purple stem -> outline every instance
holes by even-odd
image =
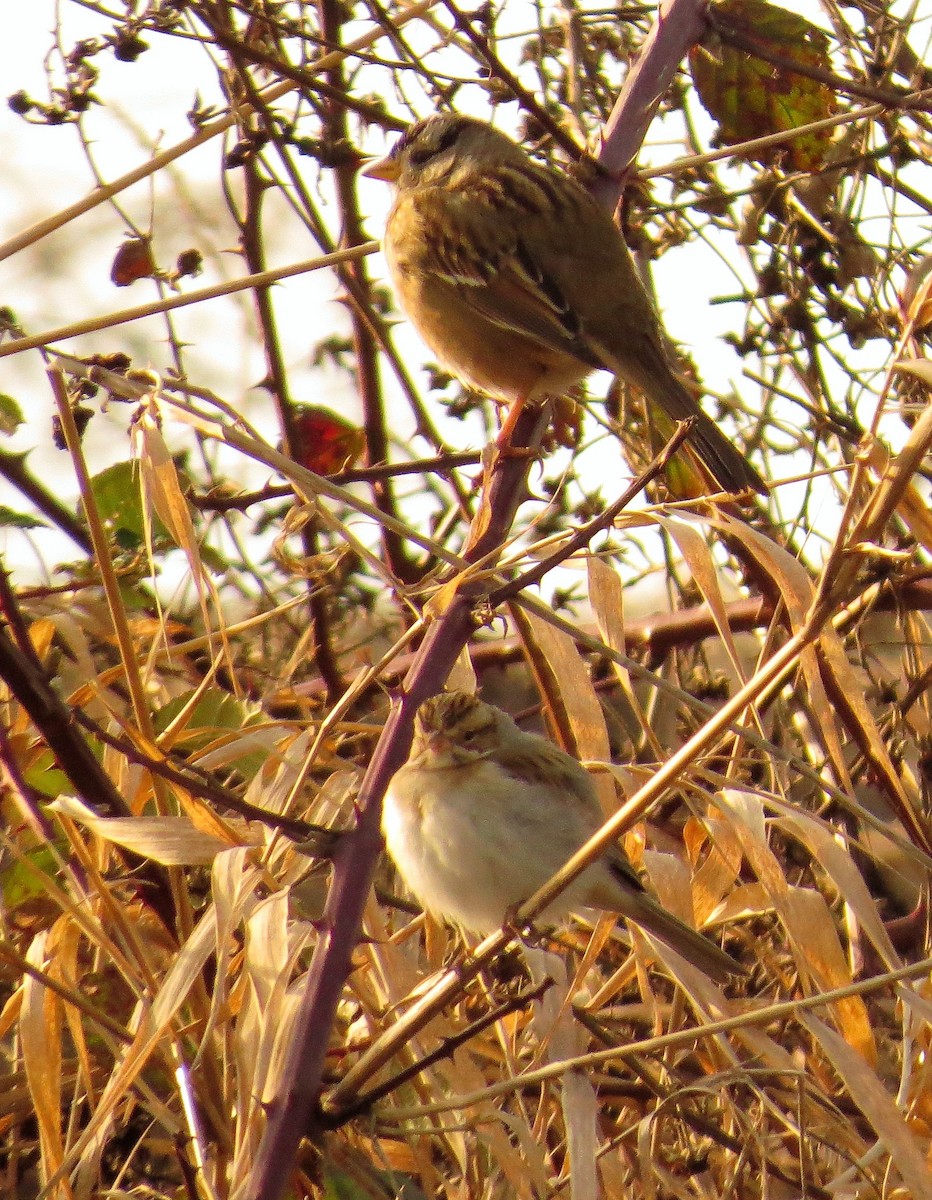
[[[441,616],[429,627],[386,723],[359,790],[356,828],[341,840],[334,858],[334,875],[306,980],[305,991],[276,1099],[269,1105],[269,1120],[243,1200],[276,1200],[284,1191],[300,1138],[317,1132],[315,1112],[333,1017],[348,974],[372,876],[382,845],[380,831],[381,801],[390,780],[406,759],[411,743],[414,713],[422,701],[439,690],[475,628],[473,607],[487,585],[464,585]],[[478,562],[503,544],[518,506],[524,498],[532,454],[501,457],[495,465],[488,488],[488,509],[480,505],[473,527],[478,537],[463,557],[470,562]],[[549,409],[529,404],[520,415],[511,438],[511,447],[537,450],[548,423]],[[488,520],[481,532],[476,528],[485,510]]]
[[[592,195],[613,211],[628,180],[628,175],[661,100],[672,82],[681,63],[691,48],[702,39],[705,31],[708,0],[662,0],[655,21],[644,42],[636,60],[630,69],[613,110],[603,130],[601,149],[595,158],[607,172],[591,185]]]

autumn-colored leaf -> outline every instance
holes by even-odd
[[[715,31],[689,53],[692,75],[702,103],[719,124],[719,140],[727,146],[796,128],[832,115],[836,107],[832,88],[792,69],[792,62],[804,68],[830,69],[827,37],[821,30],[793,12],[759,0],[725,0],[713,8]],[[769,163],[780,157],[797,170],[810,170],[824,160],[830,133],[808,133],[780,145],[754,151],[755,160]]]
[[[296,444],[291,447],[294,459],[302,465],[320,475],[332,474],[349,468],[359,460],[365,446],[365,439],[363,430],[340,417],[328,409],[316,406],[302,406],[297,412],[293,425],[293,434]]]
[[[147,238],[132,238],[123,242],[115,255],[111,270],[111,281],[118,287],[128,286],[140,279],[154,276],[158,271],[152,254],[151,241]]]

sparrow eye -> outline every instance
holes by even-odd
[[[422,165],[435,156],[438,152],[437,148],[433,146],[412,147],[409,152],[409,160],[412,165],[418,166]]]
[[[412,165],[417,166],[423,165],[431,159],[441,154],[453,145],[458,139],[464,127],[464,123],[454,120],[443,122],[442,127],[429,130],[430,137],[420,140],[416,137],[409,146],[409,160]]]

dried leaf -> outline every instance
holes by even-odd
[[[897,506],[897,512],[919,545],[928,552],[932,552],[932,516],[925,498],[918,487],[911,480],[905,488]],[[889,454],[880,443],[872,441],[864,449],[869,465],[878,478],[882,478],[889,467]],[[901,363],[896,365],[901,368],[905,364]],[[928,381],[932,384],[932,378]]]
[[[118,287],[128,286],[140,279],[157,276],[157,269],[152,252],[151,238],[140,237],[125,240],[118,249],[112,263],[111,272],[111,281]]]
[[[31,975],[25,975],[22,984],[23,995],[19,1018],[19,1033],[22,1046],[22,1057],[39,1132],[42,1181],[46,1182],[60,1169],[64,1155],[61,1087],[63,1007],[61,999]],[[45,970],[50,935],[43,931],[33,939],[27,952],[27,960],[35,967]]]
[[[649,877],[651,886],[663,906],[691,927],[695,927],[695,918],[693,907],[691,890],[691,873],[685,863],[672,854],[653,850],[645,850],[643,857],[643,865]]]
[[[742,542],[772,579],[778,588],[794,633],[799,633],[805,626],[815,595],[815,590],[805,568],[782,547],[765,535],[738,520],[720,514],[711,520],[722,531]],[[813,712],[830,715],[834,710],[827,694],[816,647],[807,645],[802,648],[799,658],[810,697],[810,705]],[[848,767],[837,725],[832,719],[820,722],[820,732],[842,785],[853,791]]]
[[[803,960],[820,992],[848,986],[852,979],[831,913],[822,895],[811,889],[791,887],[783,897],[783,913],[787,929],[793,939],[797,958]],[[836,1024],[846,1041],[873,1067],[877,1062],[877,1050],[865,1002],[862,996],[851,996],[831,1003],[831,1011]]]
[[[776,823],[799,838],[830,877],[847,905],[851,907],[861,927],[867,935],[888,969],[893,970],[901,965],[874,901],[859,870],[847,849],[824,826],[804,812],[789,812]]]
[[[895,765],[866,698],[866,688],[846,656],[841,640],[832,627],[823,630],[818,646],[824,667],[833,676],[835,704],[825,711],[844,711],[846,726],[875,771],[891,805],[917,845],[928,853],[932,852],[932,839],[922,818],[919,798],[906,786],[904,773]],[[822,722],[822,730],[832,727],[832,722]]]
[[[594,1087],[585,1074],[577,1070],[565,1073],[561,1080],[561,1104],[563,1112],[570,1166],[570,1196],[575,1200],[585,1200],[599,1195],[598,1169],[600,1143],[598,1135],[599,1125],[599,1103]]]
[[[726,822],[712,818],[700,821],[690,816],[684,827],[683,838],[689,860],[693,867],[692,883],[693,905],[697,924],[702,927],[733,887],[741,869],[742,855],[737,839],[733,837],[721,838],[717,833]],[[703,848],[709,843],[712,838],[712,850],[700,861]]]
[[[152,538],[151,519],[153,511],[163,523],[172,539],[183,551],[188,561],[200,604],[206,629],[212,629],[218,623],[221,642],[224,634],[221,605],[217,604],[218,622],[211,621],[207,601],[208,594],[217,597],[213,583],[203,564],[190,509],[182,488],[177,468],[157,423],[147,411],[134,426],[134,438],[137,445],[142,494],[146,545],[151,559],[152,555]]]
[[[550,980],[554,983],[534,1005],[534,1022],[548,1062],[558,1062],[585,1052],[584,1028],[576,1021],[572,1011],[566,961],[562,956],[534,947],[527,947],[525,956],[534,984]],[[569,1071],[560,1078],[560,1099],[570,1159],[571,1196],[576,1197],[595,1197],[598,1193],[596,1164],[599,1156],[598,1107],[595,1091],[589,1079],[581,1072]]]
[[[48,806],[51,811],[58,811],[90,829],[97,836],[167,866],[175,866],[211,863],[218,853],[230,848],[231,842],[200,830],[186,816],[164,816],[121,818],[102,818],[73,796],[62,795]],[[245,838],[245,826],[242,830]]]
[[[587,558],[588,586],[589,597],[602,639],[609,648],[622,655],[626,654],[623,585],[618,572],[594,554]],[[643,740],[651,748],[658,759],[663,757],[663,752],[651,724],[646,717],[634,691],[629,673],[620,663],[613,660],[611,665],[619,684],[619,689],[612,699],[613,713],[620,719],[632,747],[637,747]]]
[[[914,332],[920,332],[932,323],[932,255],[925,255],[909,272],[901,296],[901,307],[904,325]]]
[[[515,610],[514,615],[523,639],[524,647],[540,686],[542,694],[547,697],[555,724],[562,731],[570,728],[573,746],[579,758],[603,761],[611,757],[603,712],[595,691],[586,665],[573,639],[544,620],[524,610]]]
[[[910,1130],[905,1119],[879,1078],[860,1054],[853,1051],[846,1041],[810,1012],[799,1012],[797,1019],[817,1041],[842,1079],[849,1097],[864,1115],[891,1157],[891,1165],[900,1175],[914,1198],[932,1194],[932,1174],[925,1158],[925,1151],[920,1141]]]
[[[181,486],[176,466],[166,443],[155,422],[150,417],[143,417],[138,424],[142,445],[139,461],[144,495],[151,504],[174,542],[185,551],[193,570],[199,574],[200,557],[190,511]]]
[[[707,542],[695,527],[685,520],[658,516],[658,522],[676,544],[708,606],[715,624],[737,676],[742,683],[746,681],[742,663],[735,644],[719,582],[720,574],[714,562]]]
[[[110,1076],[88,1123],[70,1147],[59,1169],[60,1174],[100,1152],[115,1110],[133,1087],[153,1053],[157,1051],[160,1039],[168,1022],[172,1019],[198,977],[213,946],[214,924],[212,912],[208,910],[188,940],[180,949],[156,993],[152,1004],[140,1002],[128,1026],[134,1040],[123,1051]],[[181,1133],[181,1126],[168,1108],[158,1106],[167,1132]],[[138,1081],[138,1086],[146,1093],[145,1084]]]
[[[474,695],[477,690],[478,683],[469,648],[467,644],[460,651],[447,677],[445,685],[447,691],[460,690]]]

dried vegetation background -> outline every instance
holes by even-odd
[[[36,59],[44,81],[10,95],[10,114],[38,158],[5,241],[4,437],[0,884],[0,1193],[14,1197],[392,1197],[869,1198],[931,1196],[930,952],[924,899],[930,863],[928,402],[930,73],[922,64],[931,26],[920,5],[814,3],[813,23],[762,4],[671,4],[658,35],[652,7],[543,2],[459,9],[454,1],[65,3]],[[711,410],[773,485],[759,505],[688,499],[660,469],[623,496],[656,451],[631,398],[597,378],[544,436],[532,411],[516,432],[543,457],[479,464],[497,414],[434,367],[393,309],[374,250],[386,199],[356,171],[412,118],[448,104],[491,118],[558,162],[604,133],[609,183],[638,151],[620,215],[630,244],[672,308],[688,281],[701,298],[679,336]],[[378,801],[407,750],[413,709],[452,673],[595,764],[613,827],[665,903],[724,944],[748,972],[724,990],[603,920],[519,946],[508,929],[464,961],[456,936],[420,915],[379,855]],[[86,157],[82,188],[69,196],[55,165],[65,138]]]

